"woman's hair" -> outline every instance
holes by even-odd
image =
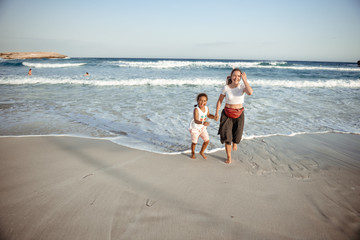
[[[238,68],[234,68],[231,72],[230,76],[227,77],[227,85],[231,84],[232,82],[231,78],[233,74],[235,71],[239,71],[241,73],[243,72]]]
[[[197,95],[197,103],[201,97],[205,96],[207,101],[208,99],[208,97],[206,93],[201,93]],[[198,106],[196,105],[198,104],[194,105],[194,107]]]

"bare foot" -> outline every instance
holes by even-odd
[[[231,157],[230,159],[228,159],[224,162],[227,164],[231,164]]]
[[[236,151],[237,149],[237,144],[233,143],[233,151]]]
[[[196,158],[195,154],[192,154],[191,158],[193,159],[197,159]]]
[[[206,160],[207,158],[207,156],[203,153],[200,152],[199,154]]]

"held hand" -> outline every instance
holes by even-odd
[[[219,120],[219,116],[220,115],[216,114],[214,120],[217,121]]]
[[[204,124],[203,122],[204,126],[209,126],[211,124],[208,122],[204,122]]]
[[[209,119],[211,119],[215,120],[215,115],[210,114],[208,115]]]

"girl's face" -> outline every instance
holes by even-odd
[[[198,106],[201,108],[205,107],[207,103],[207,98],[205,96],[201,96],[198,101]]]
[[[232,82],[236,87],[240,82],[241,76],[241,72],[239,71],[234,71],[231,77],[232,81]]]

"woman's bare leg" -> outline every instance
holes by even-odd
[[[235,143],[233,143],[233,151],[236,151],[237,149],[237,144]]]

